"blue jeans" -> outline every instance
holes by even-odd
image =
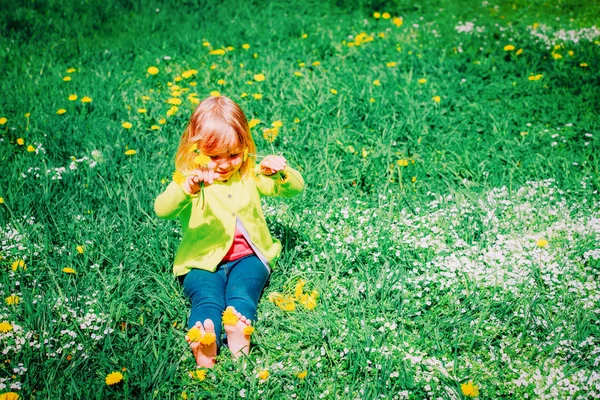
[[[222,313],[227,306],[232,306],[245,317],[255,322],[257,305],[263,288],[269,276],[269,271],[256,255],[250,255],[240,259],[219,264],[215,273],[199,269],[193,269],[185,275],[182,282],[184,293],[190,300],[192,306],[187,328],[193,327],[198,320],[203,324],[206,319],[211,319],[215,325],[215,331],[218,345],[220,345]]]

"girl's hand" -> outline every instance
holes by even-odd
[[[182,185],[183,189],[190,194],[194,194],[198,192],[202,187],[203,182],[205,187],[213,183],[215,179],[219,178],[219,174],[215,172],[211,169],[205,168],[203,169],[198,169],[191,171],[187,178]]]
[[[260,164],[261,173],[264,175],[269,176],[283,170],[286,166],[287,162],[285,158],[281,156],[271,155],[267,155],[269,156],[264,157]]]

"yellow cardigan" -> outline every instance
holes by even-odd
[[[174,219],[178,217],[182,225],[183,236],[175,257],[173,271],[176,276],[186,275],[193,267],[214,272],[233,243],[236,225],[243,233],[252,248],[268,269],[280,254],[282,245],[278,240],[271,237],[263,213],[259,195],[289,197],[302,193],[304,182],[300,173],[289,167],[271,176],[265,176],[260,173],[260,169],[257,165],[252,176],[242,177],[238,171],[226,182],[217,181],[193,195],[188,195],[176,182],[171,182],[163,192],[155,199],[155,211],[158,217],[165,219]]]

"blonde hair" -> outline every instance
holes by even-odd
[[[254,165],[254,156],[256,149],[245,114],[235,102],[225,96],[216,96],[204,99],[195,109],[181,138],[175,161],[177,170],[186,173],[195,168],[193,160],[197,154],[189,149],[195,144],[200,152],[206,154],[221,154],[233,150],[241,150],[243,154],[243,160],[240,169],[241,176],[252,173]]]

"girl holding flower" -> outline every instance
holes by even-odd
[[[176,169],[173,180],[155,202],[155,212],[160,218],[181,220],[183,236],[175,257],[173,271],[182,283],[184,292],[191,302],[191,311],[188,324],[190,329],[186,338],[195,356],[198,367],[212,367],[221,342],[221,324],[225,328],[228,346],[234,358],[248,353],[259,299],[274,262],[281,252],[281,243],[271,236],[264,217],[260,201],[260,195],[288,197],[295,196],[303,190],[304,184],[301,174],[287,165],[285,157],[270,155],[265,157],[255,166],[255,147],[245,115],[238,105],[227,97],[219,96],[206,98],[195,109],[181,138],[176,157]]]

